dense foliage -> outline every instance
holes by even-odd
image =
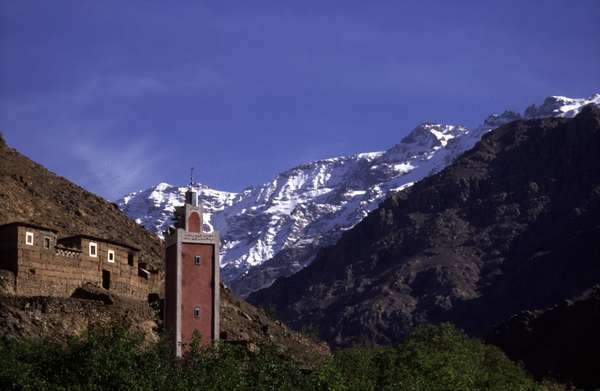
[[[535,383],[523,370],[509,360],[498,349],[469,338],[449,325],[419,327],[398,348],[356,348],[338,351],[330,362],[313,369],[302,368],[279,354],[275,346],[261,346],[255,349],[233,344],[221,344],[208,348],[201,348],[194,343],[184,359],[173,359],[165,342],[146,345],[142,336],[123,327],[114,326],[92,330],[88,336],[73,338],[66,343],[48,341],[19,341],[7,338],[0,342],[0,389],[7,390],[362,390],[560,390],[559,386]]]

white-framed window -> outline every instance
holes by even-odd
[[[32,232],[27,231],[26,234],[25,238],[26,238],[25,242],[27,246],[28,245],[33,246],[34,244],[34,233]]]
[[[98,248],[97,243],[93,242],[90,242],[89,245],[89,256],[94,258],[97,257],[98,253]]]
[[[200,265],[202,261],[202,257],[200,255],[196,255],[194,258],[194,261],[195,265]]]
[[[44,248],[46,249],[50,249],[51,245],[51,238],[46,236],[45,238],[44,236]]]
[[[107,259],[108,262],[113,263],[115,262],[115,251],[113,250],[108,250],[108,254]]]
[[[199,319],[201,316],[201,311],[200,307],[195,307],[193,311],[193,315],[195,319]]]

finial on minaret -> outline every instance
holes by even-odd
[[[193,185],[194,187],[193,174],[194,169],[192,166],[190,173],[190,182],[189,187],[186,193],[186,203],[191,205],[194,206],[198,206],[198,199],[196,191],[195,191]]]

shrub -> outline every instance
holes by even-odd
[[[0,339],[0,390],[254,390],[332,390],[337,391],[366,390],[565,390],[562,386],[550,383],[537,384],[518,366],[508,360],[500,350],[469,338],[449,325],[420,327],[412,332],[403,344],[395,348],[354,348],[337,351],[332,360],[317,370],[304,369],[279,353],[277,347],[270,345],[260,345],[250,351],[246,346],[221,343],[202,348],[197,339],[189,346],[183,359],[174,359],[165,340],[153,345],[145,345],[142,335],[119,325],[92,329],[86,336],[72,338],[64,344],[49,340],[18,341],[8,338]]]
[[[565,390],[563,386],[551,383],[536,384],[532,378],[519,366],[512,362],[497,348],[468,337],[449,324],[438,326],[422,326],[414,329],[401,346],[394,348],[353,348],[336,352],[332,365],[334,369],[328,368],[324,370],[335,375],[332,389],[349,390],[409,390],[413,391],[460,390]]]
[[[381,389],[430,390],[533,390],[538,388],[531,378],[518,366],[513,363],[498,349],[466,336],[448,324],[440,326],[422,326],[413,331],[401,346],[381,360],[381,383],[377,386]]]

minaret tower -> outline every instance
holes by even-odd
[[[175,228],[171,227],[166,237],[165,272],[165,327],[171,338],[177,356],[181,356],[185,345],[190,342],[195,331],[200,333],[203,345],[219,339],[220,273],[219,246],[219,236],[217,232],[203,232],[202,206],[198,202],[198,196],[191,181],[185,196],[185,205],[175,209]]]

